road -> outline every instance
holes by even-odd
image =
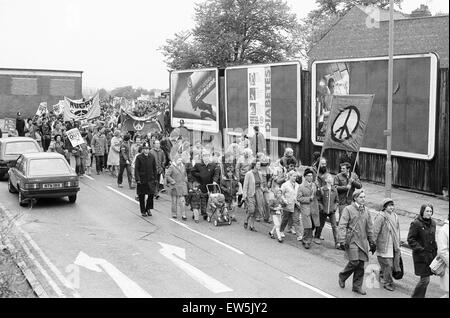
[[[9,219],[15,219],[14,231],[20,236],[13,244],[25,250],[27,264],[50,297],[100,297],[209,298],[214,297],[225,298],[325,298],[360,298],[375,297],[404,298],[409,296],[417,280],[413,273],[413,268],[410,252],[404,250],[405,278],[397,282],[398,288],[394,293],[370,284],[370,275],[366,275],[365,287],[368,296],[359,296],[351,291],[351,279],[347,281],[346,289],[341,289],[337,283],[337,274],[345,265],[344,252],[333,249],[331,230],[327,227],[324,231],[325,240],[323,245],[314,245],[307,251],[290,234],[282,245],[268,236],[269,225],[262,223],[256,224],[257,233],[243,229],[243,211],[238,211],[238,222],[228,226],[216,227],[202,220],[198,225],[190,218],[186,221],[172,219],[170,212],[170,198],[164,194],[155,203],[156,210],[152,217],[141,218],[138,202],[134,200],[135,192],[126,187],[118,189],[115,180],[107,174],[81,178],[81,189],[76,204],[69,204],[67,198],[54,200],[42,199],[31,207],[19,207],[17,194],[8,193],[7,182],[0,182],[0,209]],[[433,277],[426,297],[440,297],[444,294],[439,289],[437,277]],[[377,264],[376,257],[372,255],[369,263]]]

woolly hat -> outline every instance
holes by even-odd
[[[382,206],[382,210],[386,210],[384,209],[388,206],[387,205],[391,203],[392,204],[394,204],[394,201],[390,198],[385,198],[384,200],[383,198]]]

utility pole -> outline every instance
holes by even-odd
[[[388,77],[388,95],[387,118],[387,129],[385,132],[387,139],[387,155],[385,173],[385,198],[391,198],[392,184],[392,161],[391,157],[392,143],[392,116],[393,94],[393,67],[394,59],[393,61],[394,51],[394,17],[393,19],[394,11],[394,1],[390,0],[389,17],[389,54]]]

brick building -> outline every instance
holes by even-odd
[[[30,117],[34,116],[38,107],[41,102],[46,102],[49,106],[59,103],[57,102],[65,97],[73,99],[82,99],[82,71],[44,70],[18,69],[0,68],[0,118],[15,118],[18,111],[22,112],[24,117]]]

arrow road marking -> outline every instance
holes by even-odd
[[[96,258],[91,257],[84,253],[80,252],[77,257],[74,263],[79,266],[84,267],[92,271],[99,272],[105,271],[115,282],[119,287],[127,298],[151,298],[153,297],[149,294],[136,283],[129,278],[119,270],[113,265],[104,259]]]
[[[170,260],[177,266],[189,275],[189,276],[214,293],[218,293],[229,292],[233,291],[232,289],[213,278],[209,276],[200,270],[184,261],[186,258],[185,249],[175,246],[158,242],[162,247],[159,252],[164,256]]]

